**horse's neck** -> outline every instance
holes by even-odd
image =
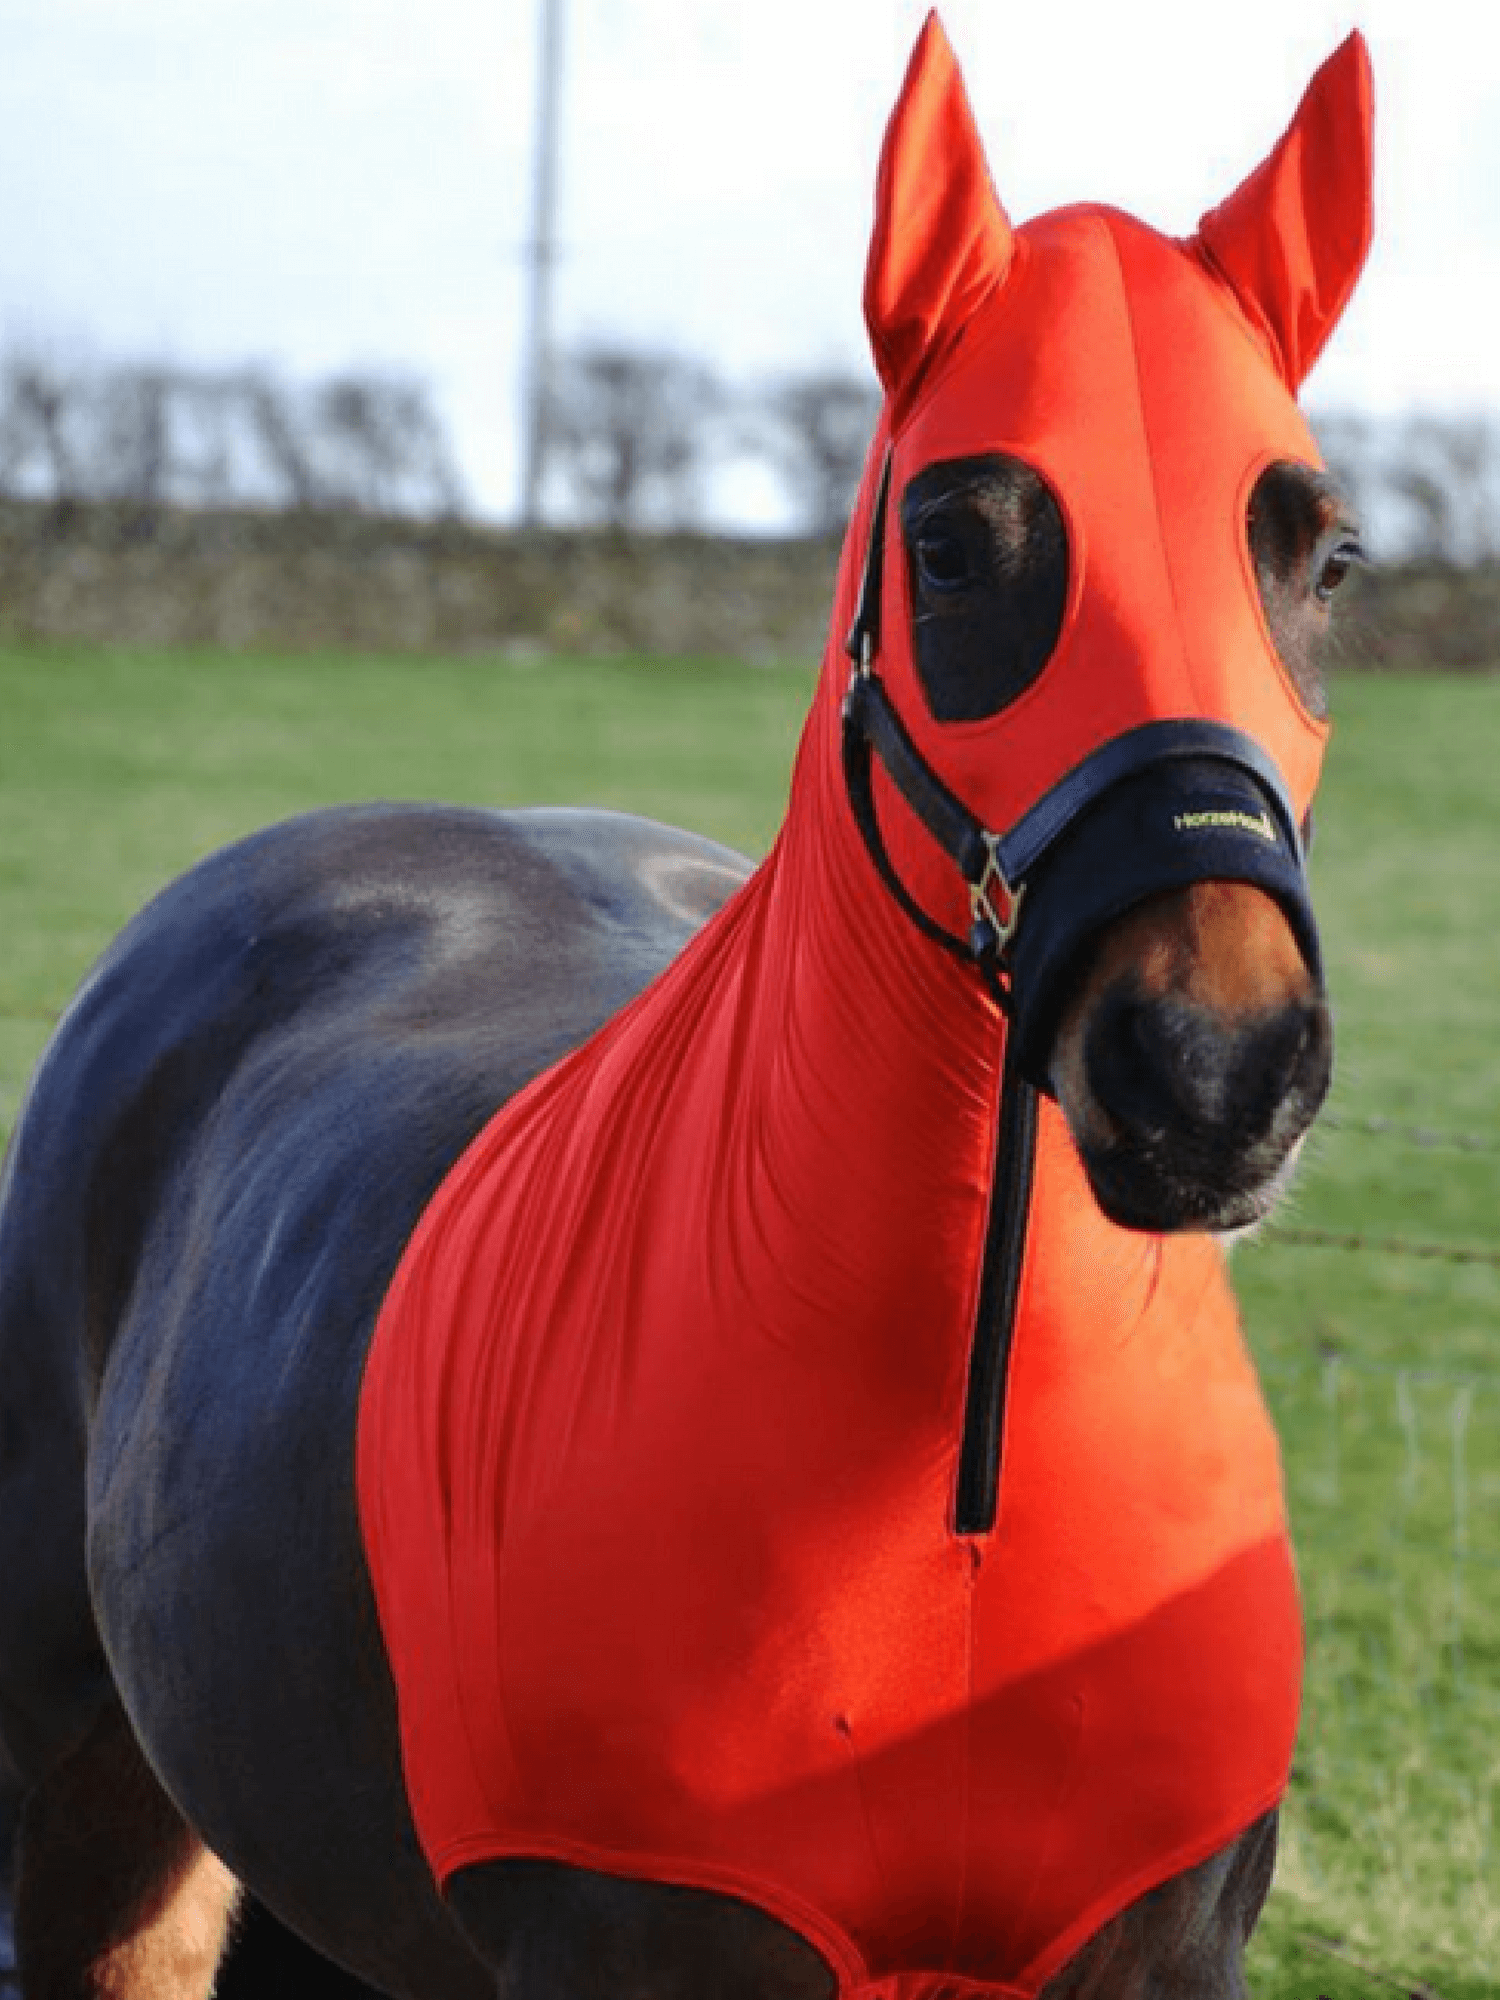
[[[901,1301],[920,1301],[923,1314],[971,1311],[987,1200],[998,1089],[999,1023],[974,974],[917,932],[876,878],[853,825],[835,763],[819,743],[816,717],[798,767],[788,819],[773,854],[707,946],[699,978],[688,980],[678,1002],[684,1018],[700,1010],[689,1117],[700,1126],[708,1119],[706,1100],[718,1095],[720,1127],[697,1193],[701,1226],[724,1244],[747,1283],[764,1283],[800,1318],[857,1327],[901,1317]],[[908,1320],[892,1336],[910,1337]]]

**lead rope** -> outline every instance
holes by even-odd
[[[989,1212],[986,1225],[955,1494],[955,1529],[960,1536],[989,1533],[997,1517],[1007,1395],[1033,1188],[1039,1099],[1037,1090],[1015,1070],[1008,1041],[1002,1077]]]
[[[876,672],[892,454],[887,447],[877,487],[856,615],[845,646],[854,663],[842,711],[842,761],[851,811],[879,876],[917,930],[961,961],[975,966],[1001,1010],[1010,1015],[1010,990],[1004,960],[1019,917],[1025,887],[1009,883],[999,861],[998,837],[983,826],[921,758]],[[997,1517],[1007,1395],[1034,1179],[1038,1094],[1012,1061],[1012,1037],[1007,1033],[997,1117],[995,1150],[954,1499],[954,1528],[962,1537],[989,1533]],[[873,756],[878,752],[891,781],[936,841],[957,865],[969,890],[972,921],[967,939],[948,930],[925,912],[899,877],[880,829],[873,784]]]

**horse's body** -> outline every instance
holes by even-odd
[[[389,1685],[360,1561],[351,1479],[355,1402],[373,1315],[400,1249],[437,1181],[495,1105],[601,1023],[663,966],[743,873],[738,859],[708,843],[616,815],[468,813],[393,809],[317,816],[262,835],[209,862],[149,907],[123,935],[77,1000],[35,1082],[10,1159],[0,1230],[0,1373],[7,1412],[47,1410],[8,1432],[0,1506],[0,1572],[6,1579],[0,1734],[28,1781],[39,1781],[112,1712],[114,1683],[193,1823],[273,1905],[396,1990],[422,1995],[480,1991],[409,1833]],[[389,1914],[363,1957],[371,1904]]]
[[[1300,1641],[1275,1453],[1210,1232],[1266,1214],[1327,1085],[1331,1046],[1299,839],[1323,748],[1316,654],[1353,532],[1289,394],[1334,321],[1364,251],[1369,106],[1357,43],[1324,70],[1278,153],[1184,246],[1106,210],[1069,211],[1014,234],[992,195],[952,61],[930,27],[891,127],[867,303],[888,403],[840,578],[835,630],[854,622],[855,681],[831,645],[776,849],[758,871],[709,843],[620,815],[369,808],[295,820],[200,864],[126,929],[65,1015],[21,1113],[0,1202],[0,1763],[26,1788],[16,1922],[26,2000],[205,2000],[242,1884],[316,1947],[400,2000],[953,2000],[1233,1999],[1269,1875],[1294,1726]],[[1307,175],[1353,162],[1342,202],[1311,201]]]
[[[0,1631],[0,1732],[14,1762],[72,1836],[60,1841],[72,1872],[89,1869],[92,1843],[193,1860],[201,1839],[301,1934],[382,1990],[419,2000],[478,2000],[493,1989],[422,1861],[403,1789],[393,1693],[368,1590],[353,1503],[352,1454],[359,1381],[373,1320],[396,1258],[438,1180],[494,1108],[634,996],[743,877],[744,863],[715,845],[622,815],[373,808],[294,820],[212,858],[151,904],[122,935],[73,1004],[34,1082],[9,1159],[0,1220],[0,1376],[7,1427],[0,1519],[8,1614]],[[657,1993],[825,1996],[827,1972],[796,1937],[733,1902],[537,1869],[491,1883],[470,1920],[481,1935],[502,1908],[521,1995],[613,1994],[623,1961]],[[1268,1883],[1274,1837],[1262,1827],[1128,1914],[1049,1993],[1089,1993],[1122,1968],[1232,1964]],[[34,1920],[82,1924],[72,1873]],[[118,1797],[118,1821],[99,1815],[104,1780]]]

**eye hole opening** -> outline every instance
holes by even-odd
[[[1282,459],[1264,467],[1250,497],[1246,527],[1262,606],[1273,644],[1304,705],[1315,718],[1328,714],[1327,667],[1341,621],[1332,603],[1353,569],[1367,559],[1349,498],[1325,470],[1297,461]]]
[[[1349,502],[1331,475],[1295,461],[1275,461],[1264,469],[1251,494],[1246,525],[1252,556],[1263,583],[1295,592],[1299,590],[1326,600],[1344,581],[1351,568],[1367,559]]]
[[[1056,646],[1063,623],[1069,589],[1069,553],[1061,508],[1040,472],[1015,455],[996,452],[931,463],[915,474],[900,498],[900,517],[906,554],[915,662],[931,714],[940,722],[974,721],[995,715],[1039,676]]]

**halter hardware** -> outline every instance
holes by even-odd
[[[1015,934],[1025,893],[1025,883],[1010,884],[1000,863],[998,837],[984,829],[982,834],[986,855],[984,870],[979,882],[970,884],[971,917],[970,948],[977,961],[1003,956]]]

